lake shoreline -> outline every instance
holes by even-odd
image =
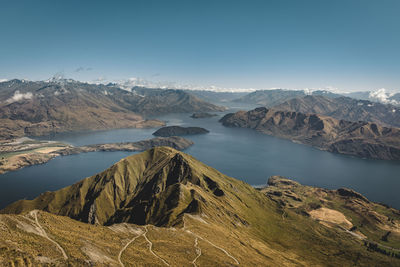
[[[191,146],[194,142],[181,137],[173,136],[171,137],[159,137],[135,142],[113,143],[89,145],[76,147],[62,143],[58,143],[53,141],[36,141],[32,139],[23,139],[22,142],[14,142],[6,144],[0,147],[0,151],[7,150],[3,147],[13,147],[13,144],[18,144],[17,149],[13,151],[11,150],[4,153],[0,154],[0,174],[21,169],[28,166],[43,164],[59,156],[64,156],[92,152],[109,152],[122,151],[137,152],[146,150],[158,146],[169,146],[178,150],[182,150]],[[11,156],[6,156],[11,154]]]

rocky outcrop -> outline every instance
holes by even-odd
[[[203,128],[199,127],[190,127],[172,126],[166,126],[168,127],[163,127],[154,132],[153,135],[158,136],[166,137],[175,136],[194,135],[201,134],[205,134],[209,133],[209,131]]]
[[[263,108],[258,108],[248,112],[242,111],[225,115],[220,121],[224,126],[233,127],[251,128],[266,134],[272,135],[310,145],[314,146],[323,150],[365,158],[391,160],[400,160],[400,129],[396,128],[383,127],[378,124],[359,121],[355,122],[335,119],[331,117],[314,114],[307,114],[291,111],[285,111]]]
[[[329,227],[337,227],[342,230],[345,229],[354,236],[365,241],[374,240],[376,236],[381,237],[388,237],[389,241],[393,244],[400,241],[400,212],[396,209],[383,204],[371,202],[363,195],[351,189],[345,188],[341,188],[334,190],[302,185],[285,177],[277,176],[271,176],[268,181],[269,185],[259,190],[287,211],[291,210],[299,214],[316,219],[320,223]],[[388,232],[397,233],[394,235],[387,235]],[[381,243],[386,247],[389,243]]]
[[[359,193],[347,188],[341,188],[337,189],[337,192],[340,196],[352,198],[357,198],[362,200],[367,203],[369,203],[368,199]]]

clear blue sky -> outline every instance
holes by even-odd
[[[250,0],[236,1],[232,0],[132,1],[76,1],[6,0],[1,2],[0,29],[0,78],[46,79],[57,72],[63,72],[65,76],[81,80],[92,80],[102,76],[108,79],[120,79],[132,77],[140,77],[152,80],[168,81],[225,87],[256,88],[311,88],[331,86],[349,90],[366,90],[380,88],[400,90],[400,0]]]

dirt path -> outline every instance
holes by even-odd
[[[148,238],[146,235],[148,233],[148,229],[147,226],[144,226],[145,230],[144,232],[136,236],[129,241],[120,251],[118,257],[119,265],[120,263],[121,267],[125,267],[121,259],[122,253],[126,250],[128,246],[132,243],[138,238],[142,236],[144,237],[146,241],[149,245],[149,251],[156,257],[162,261],[165,265],[169,266],[171,265],[155,253],[152,249],[153,244]]]
[[[41,225],[38,220],[37,214],[38,212],[38,210],[34,210],[30,212],[30,215],[34,217],[36,223],[40,231],[41,236],[45,237],[47,239],[51,242],[55,244],[58,249],[59,249],[62,254],[64,259],[67,260],[68,258],[68,257],[65,252],[63,248],[55,241],[49,237],[48,236],[46,232]]]
[[[216,245],[210,241],[196,234],[191,231],[186,229],[185,217],[183,215],[183,230],[184,230],[189,233],[195,236],[195,237],[200,239],[208,243],[214,247],[220,250],[226,254],[229,257],[234,260],[234,262],[238,265],[240,264],[239,261],[228,252],[224,249]],[[196,260],[198,258],[197,256]]]
[[[196,251],[197,256],[196,257],[192,262],[192,264],[196,267],[197,267],[196,263],[195,263],[196,261],[201,255],[202,254],[201,249],[198,245],[198,238],[196,237],[194,246]]]
[[[143,236],[145,239],[149,244],[149,250],[153,255],[161,260],[165,265],[169,266],[171,265],[155,253],[152,249],[153,243],[148,239],[146,235],[148,232],[147,226],[145,226],[145,230],[146,230],[143,234]]]
[[[118,260],[121,266],[123,267],[125,266],[122,261],[121,258],[122,254],[130,244],[134,242],[137,238],[143,235],[143,234],[144,233],[140,234],[137,236],[131,239],[120,251],[118,256]]]

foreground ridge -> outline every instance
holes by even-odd
[[[33,200],[21,200],[1,210],[0,219],[0,264],[17,264],[22,261],[37,266],[49,264],[58,265],[94,265],[127,266],[137,264],[156,266],[207,266],[324,265],[328,262],[334,265],[368,265],[391,266],[398,265],[400,253],[393,249],[400,249],[400,212],[392,208],[371,202],[361,195],[349,189],[339,189],[335,191],[306,187],[288,179],[272,177],[267,188],[256,189],[245,183],[227,176],[184,153],[169,147],[157,147],[138,154],[125,158],[104,171],[58,191],[44,193]],[[61,250],[54,242],[60,246],[68,257],[60,257]],[[40,220],[40,227],[31,217],[36,215]],[[46,234],[53,242],[44,237],[41,229],[46,229]]]

